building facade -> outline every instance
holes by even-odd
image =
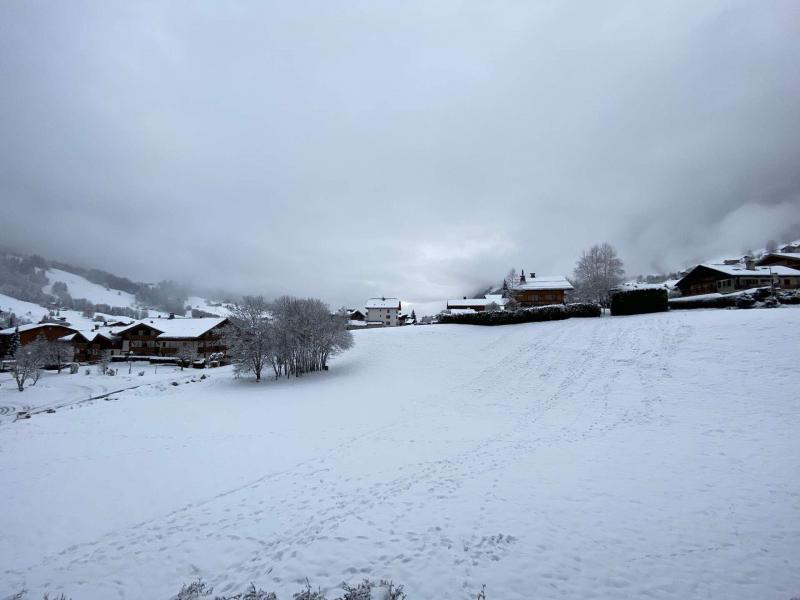
[[[392,298],[383,297],[379,298],[372,298],[368,300],[365,306],[367,313],[367,323],[379,323],[384,326],[392,327],[399,325],[399,317],[402,306],[401,301],[397,298]]]

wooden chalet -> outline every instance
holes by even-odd
[[[773,286],[785,289],[794,289],[800,287],[800,270],[780,265],[770,266],[755,266],[751,264],[738,264],[701,264],[688,271],[686,275],[675,284],[683,296],[689,296],[713,293],[729,293],[742,290],[760,287]]]
[[[4,357],[7,353],[14,335],[18,332],[20,346],[23,346],[36,340],[40,335],[49,341],[55,340],[75,333],[78,331],[65,325],[50,323],[42,323],[38,324],[27,324],[0,330],[0,357]]]
[[[82,362],[91,363],[98,362],[104,358],[109,358],[114,355],[119,355],[121,350],[121,339],[107,331],[100,332],[98,331],[87,332],[83,331],[79,331],[59,339],[62,341],[71,344],[73,349],[73,360],[77,362]]]
[[[784,266],[800,270],[800,252],[777,252],[765,254],[756,264],[759,266]]]
[[[481,298],[468,298],[465,296],[461,299],[447,300],[446,310],[472,310],[478,312],[482,312],[486,310],[488,306],[495,304],[501,309],[508,300],[500,294],[488,294]]]
[[[566,303],[566,293],[574,288],[564,276],[537,276],[535,272],[526,277],[524,269],[519,276],[505,286],[507,294],[522,306],[540,306]]]
[[[228,318],[175,318],[173,319],[149,319],[135,323],[117,332],[121,342],[120,352],[123,356],[160,357],[171,357],[179,355],[185,350],[193,354],[198,358],[209,358],[212,354],[224,352],[225,348],[220,339],[222,330],[228,322]]]

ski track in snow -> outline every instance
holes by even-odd
[[[342,580],[389,577],[406,584],[411,597],[473,597],[485,582],[489,598],[725,597],[730,598],[789,598],[800,591],[800,578],[787,569],[797,566],[799,537],[797,521],[782,532],[766,527],[764,539],[740,538],[724,528],[753,493],[749,467],[736,476],[729,515],[719,515],[719,497],[698,503],[721,475],[713,472],[703,490],[703,460],[725,450],[696,436],[695,423],[681,412],[714,390],[709,384],[696,395],[685,390],[703,383],[702,368],[683,355],[688,341],[694,353],[706,343],[696,337],[696,326],[727,336],[721,313],[698,312],[613,319],[592,319],[499,328],[443,328],[357,333],[357,344],[380,356],[368,360],[366,350],[344,360],[361,360],[384,375],[392,372],[377,361],[397,360],[400,381],[365,379],[365,392],[403,404],[384,421],[324,440],[313,457],[275,469],[266,456],[264,465],[250,464],[246,482],[203,497],[147,520],[119,527],[23,565],[6,556],[2,579],[16,586],[68,591],[74,598],[166,598],[184,583],[202,575],[220,593],[241,591],[251,580],[288,598],[306,579],[329,590]],[[777,511],[799,517],[797,480],[774,484],[794,506]],[[741,397],[727,404],[732,413],[754,414]],[[676,490],[673,484],[683,476],[699,489]],[[261,403],[287,388],[265,386]],[[673,436],[675,446],[697,446],[666,458]],[[311,394],[331,392],[319,377]],[[601,460],[606,448],[619,463]],[[156,490],[138,490],[143,502]],[[389,460],[384,465],[370,457],[373,452]],[[790,321],[796,336],[800,318]],[[422,357],[404,360],[403,351]],[[397,386],[396,392],[370,386]],[[712,422],[704,436],[715,436]],[[364,376],[353,369],[346,377]]]

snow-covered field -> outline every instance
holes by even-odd
[[[768,310],[698,310],[629,317],[585,319],[490,328],[449,325],[358,331],[355,348],[334,362],[330,372],[297,380],[257,384],[232,378],[228,369],[209,370],[207,380],[173,386],[164,381],[23,421],[0,423],[0,598],[25,586],[34,597],[61,589],[76,600],[167,599],[184,583],[201,576],[220,592],[242,590],[251,580],[287,599],[307,576],[313,585],[332,589],[344,580],[389,577],[405,585],[410,598],[473,598],[485,582],[488,600],[571,598],[705,598],[786,600],[800,594],[800,395],[797,390],[800,308]]]

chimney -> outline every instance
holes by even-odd
[[[171,312],[170,314],[169,312],[169,316],[168,319],[173,319],[175,318],[175,314]]]
[[[519,281],[521,284],[526,282],[526,276],[525,278],[524,268],[521,272]]]
[[[755,262],[752,256],[745,256],[744,259],[745,268],[748,270],[754,270],[755,268]]]
[[[531,274],[531,277],[533,278],[537,277],[536,276],[535,272]]]

